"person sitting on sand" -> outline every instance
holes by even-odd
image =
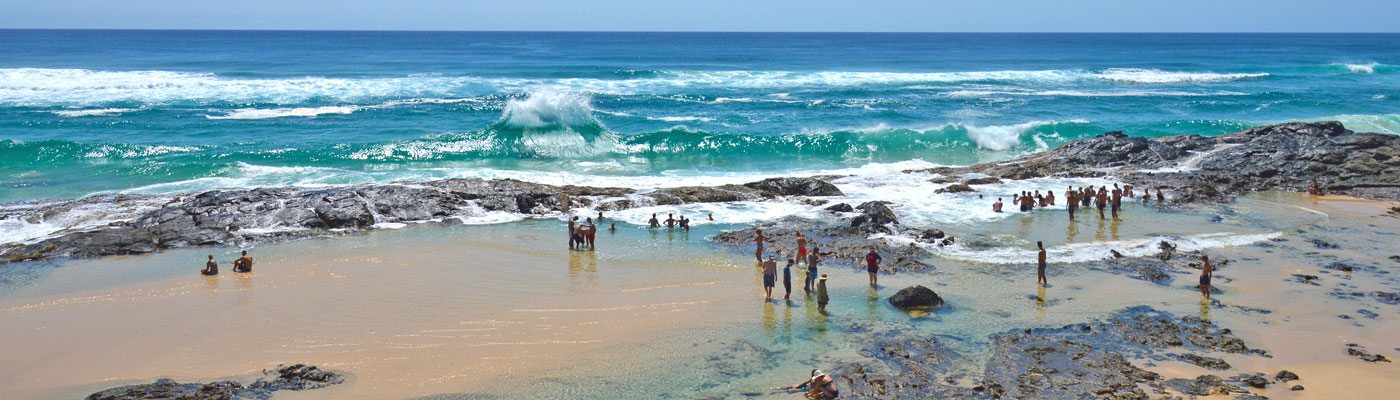
[[[819,312],[824,312],[826,306],[829,302],[829,298],[827,286],[827,281],[828,277],[827,274],[821,274],[817,286],[817,299],[819,307]]]
[[[811,377],[803,382],[786,388],[788,390],[805,390],[804,398],[817,400],[831,400],[839,397],[839,391],[836,387],[833,378],[818,369],[814,369],[811,373]]]
[[[804,263],[806,262],[807,248],[807,237],[806,239],[800,230],[795,232],[796,237],[797,255],[797,259]]]
[[[218,274],[218,264],[213,255],[209,255],[206,263],[206,267],[201,270],[201,274],[209,276],[216,275]]]
[[[879,270],[880,263],[882,262],[882,257],[877,253],[875,248],[872,247],[865,257],[867,265],[867,270],[869,277],[871,287],[877,287],[877,277]]]
[[[1213,267],[1209,260],[1208,256],[1203,254],[1201,257],[1202,265],[1202,271],[1199,280],[1199,287],[1202,294],[1206,299],[1210,299],[1211,281],[1213,274]]]
[[[820,251],[819,247],[814,247],[807,257],[807,274],[805,282],[805,290],[808,294],[813,291],[815,287],[815,283],[818,275],[818,264],[820,260],[819,255]]]
[[[775,285],[776,273],[776,262],[771,254],[768,259],[762,263],[763,288],[766,295],[766,300],[772,300],[772,290]]]
[[[249,255],[247,250],[243,250],[240,257],[234,261],[233,268],[234,272],[247,273],[252,271],[253,263],[253,258]]]
[[[999,213],[1003,212],[1003,203],[1002,198],[998,198],[996,202],[993,204],[992,208],[993,212]]]
[[[795,264],[795,260],[793,258],[789,258],[783,270],[783,275],[782,282],[784,286],[785,292],[784,300],[790,300],[790,296],[792,291],[791,280],[791,267]]]
[[[1308,187],[1308,194],[1315,195],[1319,196],[1324,194],[1322,187],[1316,177],[1313,177]]]
[[[657,217],[657,214],[653,213],[649,221],[649,227],[652,228],[657,228],[660,226],[659,221]]]
[[[765,236],[764,237],[762,230],[756,228],[755,233],[756,235],[754,240],[756,244],[756,251],[755,256],[758,261],[762,262],[762,255],[764,248],[764,242],[769,239]]]
[[[1041,241],[1037,241],[1038,250],[1037,282],[1043,286],[1049,284],[1046,275],[1047,253]]]

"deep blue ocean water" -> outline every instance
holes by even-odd
[[[520,178],[545,182],[639,186],[857,167],[874,163],[961,164],[1008,158],[1116,129],[1138,136],[1190,133],[1212,135],[1278,121],[1338,119],[1354,130],[1400,133],[1400,34],[969,34],[374,32],[144,31],[50,31],[0,30],[0,201],[76,197],[105,192],[179,192],[220,187],[295,184],[340,184],[475,176]]]

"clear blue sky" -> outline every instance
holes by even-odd
[[[950,1],[928,0],[688,0],[219,0],[0,0],[0,28],[238,29],[445,30],[762,31],[776,31],[1065,32],[1400,32],[1400,0],[970,0]]]

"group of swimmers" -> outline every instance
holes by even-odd
[[[249,255],[247,250],[243,250],[240,258],[233,260],[233,271],[239,273],[248,273],[252,271],[253,262],[253,258]],[[212,254],[208,256],[205,268],[200,271],[202,275],[210,276],[219,274],[218,263]]]
[[[1121,208],[1123,198],[1133,199],[1135,195],[1134,188],[1131,184],[1125,184],[1120,188],[1118,184],[1114,183],[1111,189],[1106,185],[1096,188],[1092,185],[1081,187],[1077,189],[1071,186],[1066,188],[1066,206],[1071,220],[1079,209],[1093,207],[1097,208],[1100,218],[1106,219],[1105,209],[1109,210],[1113,219],[1119,219],[1119,212]],[[1019,205],[1021,212],[1028,212],[1040,207],[1057,206],[1054,191],[1047,191],[1047,195],[1042,195],[1038,189],[1032,192],[1024,191],[1013,197],[1013,204]],[[1004,204],[1002,198],[998,198],[992,205],[993,212],[1002,213]],[[1156,198],[1159,204],[1165,202],[1165,195],[1162,189],[1158,188],[1156,192]],[[1151,189],[1145,190],[1140,201],[1145,204],[1151,199]]]
[[[669,229],[678,227],[689,232],[691,220],[684,216],[676,217],[673,213],[668,213],[668,217],[664,222],[665,226]],[[660,228],[663,222],[659,220],[656,213],[653,213],[648,223],[650,228]],[[713,213],[708,213],[708,221],[714,221]]]
[[[593,217],[590,217],[580,224],[578,216],[573,216],[568,221],[569,250],[595,250],[597,226]],[[605,219],[603,212],[600,211],[597,216],[597,222],[601,223]],[[614,221],[609,228],[610,233],[616,231],[616,225]]]

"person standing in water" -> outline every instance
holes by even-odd
[[[1000,213],[1002,213],[1003,205],[1003,203],[1002,198],[999,197],[992,207],[993,212]]]
[[[1122,201],[1122,197],[1123,193],[1121,189],[1115,188],[1112,194],[1112,199],[1110,204],[1112,217],[1116,220],[1119,219],[1119,211],[1121,207]]]
[[[1156,199],[1160,207],[1165,201],[1165,198],[1164,193],[1162,188],[1158,187],[1157,190]]]
[[[649,221],[649,227],[652,228],[658,228],[660,225],[659,221],[657,217],[657,214],[653,213]]]
[[[615,221],[610,223],[609,232],[611,233],[615,232],[617,230]]]
[[[1043,242],[1038,241],[1037,244],[1039,250],[1038,253],[1037,279],[1039,284],[1043,286],[1048,284],[1048,280],[1046,276],[1047,252],[1043,246]]]
[[[770,254],[768,259],[762,263],[763,286],[766,296],[766,301],[772,299],[772,290],[775,285],[776,271],[776,262]]]
[[[819,307],[819,312],[825,312],[825,307],[829,302],[829,298],[827,286],[828,275],[822,273],[817,284],[817,299]]]
[[[791,280],[791,267],[795,264],[795,260],[793,258],[789,258],[783,270],[783,276],[782,281],[784,286],[785,292],[784,300],[790,300],[790,296],[792,291]]]
[[[807,238],[804,237],[800,230],[796,232],[797,259],[804,263],[806,262],[807,248]]]
[[[879,270],[880,263],[882,262],[882,257],[877,253],[875,248],[872,247],[865,257],[867,265],[867,271],[869,276],[870,286],[875,287],[877,286],[877,277]]]
[[[1202,272],[1199,279],[1199,287],[1202,294],[1206,299],[1210,299],[1211,284],[1211,280],[1213,276],[1213,267],[1207,255],[1201,255],[1202,267]]]
[[[1104,212],[1107,206],[1108,200],[1107,192],[1105,188],[1101,187],[1098,191],[1095,201],[1095,205],[1098,210],[1101,219],[1106,219]]]
[[[201,274],[210,276],[218,274],[218,264],[211,253],[208,257],[205,268],[201,270]]]
[[[814,247],[812,252],[808,254],[807,267],[807,273],[805,285],[805,290],[809,293],[814,290],[814,286],[818,275],[818,262],[820,261],[819,252],[820,252],[818,247]]]
[[[568,246],[570,250],[576,249],[576,241],[577,235],[576,226],[578,218],[576,215],[568,219],[568,228],[567,232],[569,239]]]
[[[243,250],[241,253],[241,257],[234,261],[234,272],[248,273],[252,271],[253,263],[253,258],[249,255],[247,250]]]
[[[1046,200],[1047,205],[1050,206],[1055,206],[1056,204],[1056,199],[1054,194],[1053,191],[1047,191]]]
[[[713,213],[708,213],[708,220],[710,221],[714,221]]]
[[[762,262],[762,255],[764,248],[764,242],[769,239],[765,236],[764,237],[762,230],[755,228],[756,236],[754,240],[756,244],[756,249],[755,256],[758,261]]]
[[[588,220],[587,227],[586,242],[589,250],[596,250],[595,243],[596,237],[597,227],[594,221],[590,218]]]
[[[1073,220],[1075,213],[1079,206],[1079,201],[1077,192],[1072,190],[1068,190],[1065,192],[1067,197],[1066,200],[1067,209],[1070,219]]]
[[[673,228],[674,228],[677,222],[674,217],[674,214],[670,213],[668,213],[668,217],[666,221],[665,219],[665,224],[668,229]]]

